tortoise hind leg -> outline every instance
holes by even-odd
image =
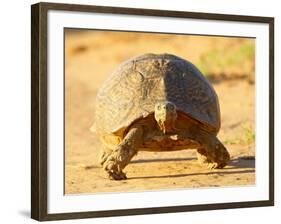
[[[125,179],[127,178],[123,170],[129,163],[138,150],[138,146],[142,143],[143,129],[142,127],[138,126],[130,129],[130,130],[120,144],[112,152],[107,158],[103,165],[104,170],[106,171],[109,176],[110,179],[116,180],[120,180]]]

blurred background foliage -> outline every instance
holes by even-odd
[[[233,47],[233,50],[216,48],[212,50],[202,54],[200,58],[197,63],[196,63],[198,67],[202,72],[204,74],[211,79],[215,79],[220,77],[221,78],[233,79],[234,78],[248,78],[250,82],[254,82],[254,76],[255,68],[254,64],[255,58],[255,48],[254,41],[243,40],[238,42],[236,47]]]
[[[66,42],[76,47],[74,48],[69,48],[74,54],[89,51],[101,50],[101,56],[106,60],[106,55],[109,48],[114,53],[114,57],[116,64],[135,56],[135,52],[139,52],[139,54],[150,53],[168,53],[175,54],[190,61],[198,67],[206,77],[214,81],[219,81],[223,79],[247,79],[250,83],[254,83],[255,64],[255,39],[251,38],[239,38],[231,37],[209,36],[183,35],[127,32],[101,31],[84,31],[71,29],[73,30],[66,30],[66,36],[79,35],[80,43],[71,43],[71,41]],[[106,52],[102,53],[103,48]],[[72,40],[76,38],[68,38]]]

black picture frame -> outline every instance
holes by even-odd
[[[31,218],[41,221],[52,220],[87,218],[147,214],[209,210],[232,208],[238,208],[268,206],[274,206],[274,18],[270,17],[231,15],[194,12],[172,11],[157,10],[134,8],[128,8],[110,7],[83,5],[48,3],[39,3],[31,6],[31,56],[32,60],[31,69],[31,129],[32,138],[31,145],[31,207]],[[48,214],[47,187],[47,156],[48,152],[47,135],[47,126],[48,122],[47,115],[48,104],[47,95],[48,88],[47,87],[47,25],[47,14],[49,10],[58,10],[84,12],[92,12],[118,14],[140,15],[147,16],[157,16],[171,18],[191,18],[211,20],[238,21],[243,22],[264,23],[269,25],[269,75],[269,98],[269,119],[269,138],[270,142],[269,147],[269,200],[212,204],[196,205],[176,206],[153,208],[135,208],[123,210],[93,211],[70,213]]]

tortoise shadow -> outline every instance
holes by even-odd
[[[246,156],[241,156],[231,160],[228,165],[228,166],[223,169],[235,169],[242,168],[240,169],[249,168],[255,168],[255,159],[254,157]],[[191,157],[189,158],[165,158],[147,159],[142,159],[134,160],[129,163],[133,164],[144,163],[163,162],[171,162],[184,161],[188,161],[197,160],[197,158],[195,157]]]
[[[216,172],[200,173],[194,173],[184,174],[166,175],[159,175],[147,176],[131,177],[129,178],[130,180],[145,179],[165,178],[177,178],[182,177],[199,176],[203,176],[216,174],[221,175],[235,174],[240,173],[238,174],[247,173],[253,173],[256,171],[254,170],[241,170],[243,171],[238,171],[220,172]]]
[[[232,171],[213,171],[206,173],[207,172],[199,173],[193,173],[179,174],[159,175],[148,176],[134,177],[130,177],[130,179],[135,179],[133,180],[140,179],[144,179],[165,178],[172,178],[187,177],[194,176],[211,175],[215,174],[222,175],[239,174],[248,173],[255,173],[255,161],[254,157],[250,157],[242,156],[231,160],[228,165],[228,166],[220,170],[234,170]],[[131,161],[133,162],[131,163],[154,162],[160,162],[181,161],[185,161],[196,160],[196,158],[165,158],[163,159],[142,160]]]
[[[255,167],[255,157],[245,156],[242,156],[238,157],[234,159],[232,159],[229,163],[227,167],[223,168],[223,169],[227,170],[232,169],[241,169],[250,168],[254,169]]]
[[[169,162],[184,161],[188,161],[195,160],[198,158],[192,157],[190,158],[164,158],[148,159],[142,159],[134,160],[130,162],[131,164],[144,163],[160,162]]]

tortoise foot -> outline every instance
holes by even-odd
[[[131,157],[129,151],[124,147],[119,147],[109,155],[103,163],[103,169],[107,172],[109,179],[114,180],[122,180],[127,179],[126,174],[122,172],[122,171],[126,165],[130,162]]]
[[[114,171],[106,173],[108,174],[108,178],[111,180],[123,180],[127,179],[127,177],[125,173],[121,172],[115,172]]]
[[[223,162],[219,163],[215,162],[207,162],[201,163],[203,162],[198,161],[200,165],[201,165],[211,170],[214,169],[221,169],[225,167],[228,163],[229,162]]]
[[[210,170],[215,169],[220,169],[224,168],[227,164],[227,162],[223,163],[219,163],[213,162],[215,163],[208,163],[207,166]]]
[[[126,174],[121,171],[120,168],[117,163],[111,160],[108,160],[104,162],[103,167],[104,169],[107,173],[109,179],[114,180],[122,180],[127,179]]]
[[[216,153],[214,153],[215,155],[213,159],[212,158],[212,162],[215,163],[211,166],[214,167],[211,169],[221,169],[225,167],[228,163],[230,160],[230,156],[228,152],[225,148],[222,148],[221,150]]]
[[[202,148],[201,148],[197,150],[197,156],[199,164],[205,166],[210,169],[221,169],[225,167],[228,163],[230,159],[230,156],[228,152],[225,148],[220,148],[220,150],[217,150],[207,154],[206,150]]]

